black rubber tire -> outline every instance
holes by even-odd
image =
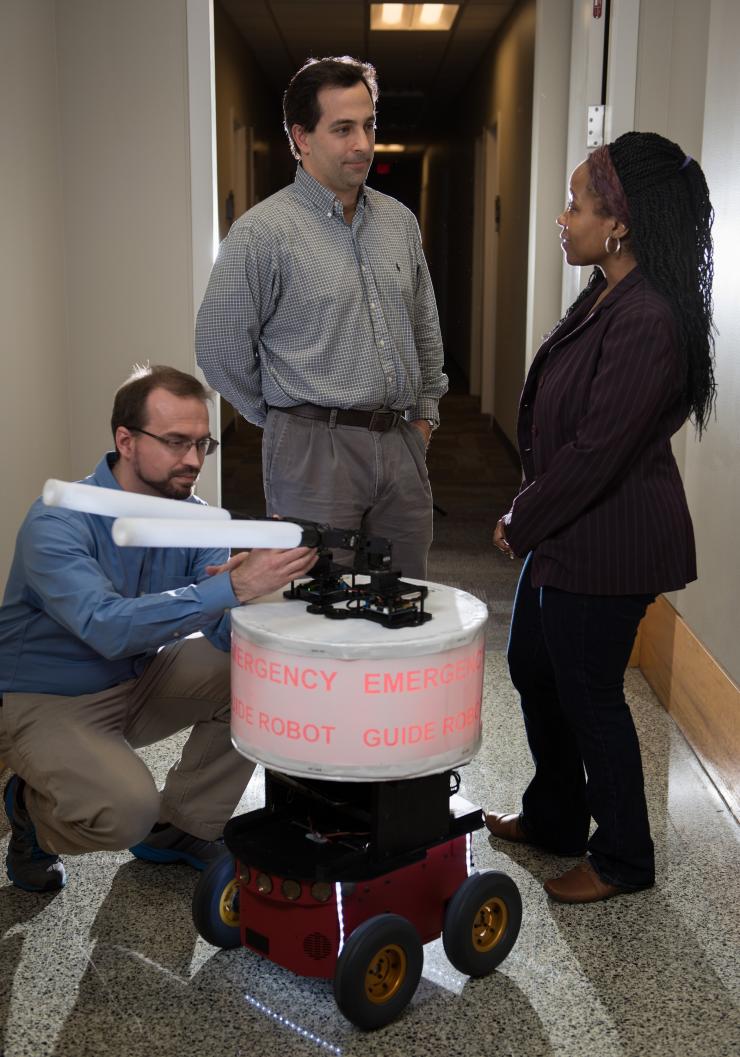
[[[415,993],[421,974],[423,963],[423,947],[417,931],[407,919],[395,914],[383,914],[366,920],[351,933],[338,958],[334,981],[334,994],[339,1009],[348,1020],[360,1029],[373,1030],[388,1024],[403,1011]]]
[[[456,891],[446,909],[442,936],[444,949],[448,959],[457,970],[472,977],[482,977],[494,970],[509,954],[518,936],[522,917],[522,902],[517,886],[508,875],[494,871],[472,873]]]
[[[194,924],[201,937],[214,946],[226,949],[234,948],[240,945],[238,879],[236,875],[235,859],[226,851],[222,856],[210,864],[201,874],[193,895],[192,912]]]

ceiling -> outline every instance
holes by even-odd
[[[450,32],[370,31],[370,0],[218,0],[236,25],[271,86],[281,95],[289,79],[308,57],[349,54],[372,62],[377,68],[380,86],[379,127],[382,137],[407,138],[421,131],[428,135],[440,122],[446,122],[448,103],[460,92],[516,0],[459,0],[460,11]]]

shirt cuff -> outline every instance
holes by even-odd
[[[229,574],[225,572],[207,578],[199,582],[197,586],[202,600],[205,616],[210,619],[218,619],[224,612],[236,607],[240,604],[233,590]]]
[[[437,401],[432,399],[422,399],[407,413],[409,421],[421,419],[429,421],[432,425],[432,428],[438,428],[440,420]]]

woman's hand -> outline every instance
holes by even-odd
[[[494,546],[511,559],[514,559],[515,555],[506,538],[506,533],[507,523],[504,516],[498,522],[494,531],[493,538],[493,542]]]

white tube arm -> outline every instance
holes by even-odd
[[[191,520],[224,521],[230,520],[230,513],[223,508],[204,505],[160,497],[144,495],[116,489],[105,488],[72,482],[50,479],[45,482],[42,494],[43,502],[49,506],[57,506],[109,517],[154,517]]]
[[[211,547],[285,549],[301,546],[302,527],[292,522],[277,520],[247,520],[210,523],[158,518],[138,518],[122,517],[114,522],[112,529],[113,540],[118,546],[207,548]]]

